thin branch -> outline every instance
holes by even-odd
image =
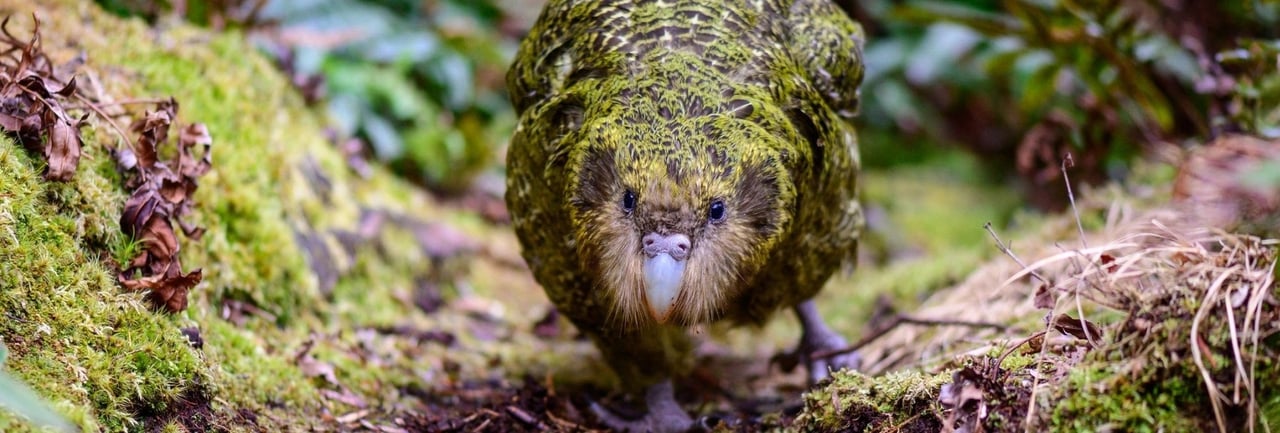
[[[926,326],[957,326],[977,328],[990,328],[1005,331],[1010,327],[1002,324],[988,322],[957,320],[920,318],[899,314],[892,317],[887,324],[860,339],[856,342],[840,349],[817,351],[810,355],[811,359],[823,359],[854,352],[882,337],[899,326],[904,324]]]
[[[136,151],[136,148],[126,132],[120,128],[118,124],[114,121],[113,117],[108,115],[97,105],[88,99],[78,94],[73,95],[82,103],[86,105],[89,109],[105,120],[111,127],[124,141],[130,150]]]
[[[1028,268],[1026,264],[1012,252],[1011,248],[1002,241],[995,232],[990,222],[988,222],[984,225],[984,229],[989,233],[996,243],[1001,252],[1008,256],[1023,268],[1024,270]],[[1049,284],[1048,280],[1033,270],[1029,274],[1044,284]]]

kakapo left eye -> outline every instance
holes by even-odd
[[[722,200],[714,200],[710,205],[708,212],[708,219],[713,222],[718,222],[723,220],[725,215],[725,206]]]
[[[630,190],[626,190],[624,194],[622,202],[623,207],[624,211],[630,213],[635,209],[636,203],[636,196],[634,192]]]

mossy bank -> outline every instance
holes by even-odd
[[[180,107],[175,125],[204,122],[213,138],[213,171],[201,180],[192,221],[207,229],[201,240],[181,240],[184,267],[203,268],[205,280],[192,291],[189,309],[173,316],[149,308],[141,293],[126,293],[116,281],[117,264],[127,262],[137,245],[120,231],[119,221],[126,195],[109,149],[124,144],[121,132],[97,115],[83,128],[86,154],[71,182],[47,182],[40,176],[43,162],[7,138],[0,138],[0,258],[0,337],[10,351],[3,368],[32,386],[83,430],[309,430],[366,404],[391,408],[406,390],[428,388],[457,375],[487,377],[491,360],[544,359],[541,363],[511,362],[534,369],[576,352],[536,350],[514,352],[492,341],[471,341],[471,332],[461,332],[477,314],[498,314],[510,320],[503,327],[525,326],[545,303],[520,266],[509,236],[494,235],[478,216],[440,206],[423,193],[377,169],[368,180],[355,176],[323,134],[322,118],[306,107],[284,77],[237,32],[216,34],[174,23],[149,24],[105,14],[91,2],[69,1],[0,1],[0,13],[13,18],[9,29],[20,37],[30,37],[33,15],[39,19],[44,50],[58,63],[85,56],[76,76],[82,87],[98,93],[100,105],[142,114],[141,101],[174,96]],[[470,243],[443,254],[423,247],[413,233],[438,227],[459,232]],[[442,290],[448,300],[475,298],[471,311],[452,309],[428,314],[414,302],[425,289]],[[433,330],[462,340],[448,345],[393,334],[398,330]],[[500,286],[509,301],[528,310],[504,311],[502,304],[482,304]],[[0,431],[23,431],[29,427],[9,413],[0,413]],[[372,214],[394,222],[370,233],[360,229]],[[460,266],[486,277],[459,282],[455,277]],[[516,341],[533,340],[528,332],[500,331]]]

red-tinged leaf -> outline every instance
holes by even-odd
[[[1115,257],[1109,254],[1102,254],[1100,257],[1100,261],[1104,269],[1109,273],[1114,273],[1118,266],[1115,262]]]
[[[159,286],[152,289],[147,298],[155,305],[165,307],[170,313],[176,313],[185,310],[188,304],[188,295],[190,290],[202,280],[202,269],[197,269],[187,274],[177,277],[167,277],[162,279]]]

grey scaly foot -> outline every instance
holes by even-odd
[[[694,426],[694,420],[675,402],[673,384],[669,380],[650,386],[646,391],[647,414],[638,420],[630,420],[619,417],[596,402],[591,402],[591,410],[601,421],[612,429],[622,432],[641,433],[680,433],[688,431]]]
[[[858,369],[860,362],[860,358],[857,353],[848,353],[820,359],[815,359],[812,355],[819,352],[843,349],[848,345],[844,338],[827,327],[817,310],[813,300],[808,300],[795,306],[794,310],[802,326],[802,336],[797,349],[797,353],[808,369],[810,383],[815,383],[825,378],[833,371],[844,369]]]

